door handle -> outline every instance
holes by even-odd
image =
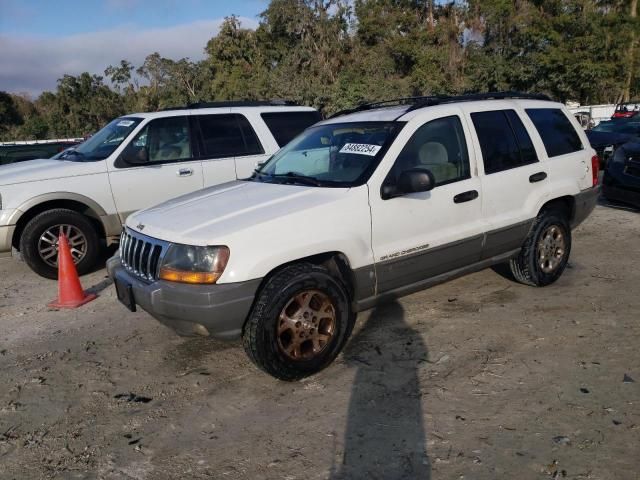
[[[193,169],[189,168],[182,168],[177,171],[177,176],[183,177],[190,176],[193,174]]]
[[[472,190],[470,191],[465,192],[455,195],[453,198],[454,203],[461,203],[471,201],[477,198],[478,198],[479,194],[477,190]]]
[[[539,173],[532,174],[529,178],[529,182],[532,183],[538,182],[543,180],[547,178],[547,176],[546,172],[537,172]]]

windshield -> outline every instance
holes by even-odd
[[[346,187],[356,186],[364,183],[376,167],[382,156],[404,125],[400,122],[361,122],[323,125],[309,128],[273,156],[250,180],[280,183],[296,183],[315,186]]]
[[[123,117],[114,120],[108,124],[98,132],[76,147],[66,150],[55,157],[62,160],[83,161],[88,161],[101,160],[107,158],[128,136],[142,120],[141,118],[127,117]]]

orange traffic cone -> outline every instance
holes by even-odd
[[[76,308],[93,300],[97,297],[95,294],[88,294],[83,291],[71,254],[68,242],[66,235],[61,233],[59,237],[58,246],[58,299],[48,304],[49,307],[58,308]]]

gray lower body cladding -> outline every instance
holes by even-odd
[[[356,271],[355,280],[368,283],[357,285],[356,292],[378,291],[373,295],[359,297],[357,301],[358,311],[370,308],[384,299],[400,297],[470,272],[482,269],[507,260],[518,253],[533,224],[533,219],[508,227],[499,229],[417,253],[407,255],[396,259],[375,263],[375,277],[364,274],[370,267]],[[377,290],[375,283],[377,277]]]
[[[130,285],[136,304],[159,321],[182,335],[208,335],[221,339],[237,339],[241,334],[243,326],[252,306],[255,295],[261,283],[261,279],[235,283],[210,285],[190,285],[164,281],[160,280],[152,283],[146,283],[127,271],[121,264],[119,255],[107,261],[107,268],[110,278],[125,285]]]
[[[594,209],[601,191],[601,186],[597,184],[597,186],[584,190],[574,196],[575,202],[574,210],[571,223],[571,228],[575,228],[589,216]]]

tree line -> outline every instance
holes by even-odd
[[[105,69],[104,74],[63,75],[54,92],[44,92],[36,99],[0,91],[0,139],[34,139],[90,135],[116,116],[139,111],[152,111],[202,101],[238,99],[288,99],[319,108],[326,114],[364,102],[408,96],[506,90],[546,93],[559,101],[575,100],[583,104],[608,103],[640,97],[640,28],[637,0],[473,0],[444,3],[431,0],[272,0],[261,16],[256,30],[243,28],[236,17],[226,18],[218,33],[205,45],[205,58],[200,61],[167,59],[155,52],[147,56],[142,65],[134,66],[126,59]]]

